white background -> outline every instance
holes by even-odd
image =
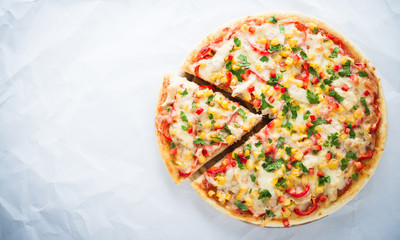
[[[0,1],[0,239],[260,239],[400,239],[399,190],[400,122],[400,1],[393,0],[381,1],[265,1],[149,1]],[[154,113],[157,95],[165,71],[177,73],[183,60],[195,43],[217,27],[238,17],[274,9],[298,10],[318,17],[339,29],[361,48],[377,69],[382,80],[389,111],[389,134],[384,154],[376,173],[355,199],[334,214],[314,223],[289,229],[263,229],[237,221],[213,209],[198,196],[187,182],[177,187],[168,175],[159,155],[154,132]]]

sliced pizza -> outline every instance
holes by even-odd
[[[195,171],[212,158],[221,152],[228,146],[238,140],[261,120],[261,116],[252,113],[248,110],[237,103],[229,100],[220,93],[213,92],[213,86],[200,86],[181,77],[167,73],[164,77],[163,87],[160,92],[156,115],[156,133],[160,151],[169,172],[174,181],[178,184],[188,177]]]
[[[379,162],[387,137],[387,119],[386,106],[381,85],[374,68],[360,50],[338,31],[319,20],[303,14],[287,12],[271,12],[238,20],[208,36],[186,60],[183,69],[243,99],[274,119],[263,131],[253,137],[244,145],[224,160],[207,171],[192,184],[196,190],[211,204],[225,213],[243,220],[265,226],[276,227],[301,224],[315,220],[332,213],[354,197],[373,174]]]

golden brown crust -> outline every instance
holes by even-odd
[[[347,52],[356,60],[366,63],[366,71],[371,74],[376,81],[378,96],[377,102],[382,115],[381,120],[376,135],[376,143],[373,157],[363,161],[364,168],[363,173],[350,187],[343,195],[339,197],[337,201],[325,208],[321,207],[311,215],[302,217],[293,217],[289,219],[291,226],[308,223],[324,217],[336,211],[352,199],[359,192],[374,173],[379,163],[385,145],[388,128],[387,117],[387,108],[380,80],[377,76],[374,68],[366,57],[359,48],[340,32],[331,26],[316,18],[302,13],[294,12],[278,12],[272,11],[253,16],[250,16],[236,20],[218,29],[209,35],[202,41],[198,45],[189,55],[186,59],[182,67],[183,70],[194,75],[194,71],[191,66],[196,60],[198,53],[202,47],[212,43],[217,39],[228,32],[223,30],[228,27],[236,27],[252,19],[257,19],[264,21],[274,15],[278,20],[283,19],[287,22],[297,21],[303,24],[312,23],[323,29],[328,33],[339,38],[343,43]],[[193,187],[200,195],[200,196],[212,206],[225,214],[236,218],[240,220],[252,223],[257,225],[269,227],[283,227],[281,220],[263,222],[251,216],[246,216],[231,212],[215,202],[212,198],[208,197],[207,193],[201,187],[197,180],[192,182]]]
[[[167,140],[163,135],[161,131],[163,122],[161,116],[163,115],[162,112],[163,109],[162,104],[165,100],[167,96],[167,92],[166,91],[169,84],[169,79],[172,74],[165,74],[163,79],[163,83],[159,93],[156,109],[155,122],[156,136],[160,154],[167,169],[171,177],[175,182],[177,184],[181,184],[185,179],[180,177],[178,169],[174,166],[172,157],[170,154],[169,144]]]

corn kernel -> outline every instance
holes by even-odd
[[[348,137],[348,135],[344,133],[342,133],[339,135],[339,139],[342,141],[346,140]]]
[[[316,68],[320,65],[318,63],[314,62],[310,62],[309,65],[314,68]]]
[[[321,127],[320,126],[316,126],[315,129],[316,130],[319,132],[321,131]]]
[[[291,47],[295,47],[297,45],[298,41],[298,40],[291,38],[293,39],[291,39],[288,41],[290,46]]]
[[[354,124],[355,120],[353,116],[349,116],[345,119],[347,119],[347,123]]]
[[[227,83],[228,79],[226,77],[222,77],[220,80],[220,83],[225,84]]]
[[[289,56],[289,52],[287,51],[284,51],[280,52],[280,55],[283,57],[288,57]]]
[[[285,34],[285,38],[288,38],[289,39],[293,37],[292,33],[286,32]]]
[[[275,94],[275,90],[272,88],[271,88],[265,93],[269,96],[271,96]]]
[[[292,148],[291,150],[291,154],[294,154],[298,152],[300,150],[296,148]]]
[[[283,177],[283,173],[282,169],[278,169],[280,170],[277,170],[273,173],[279,178]]]
[[[318,107],[316,107],[313,109],[315,114],[319,114],[320,111]]]
[[[250,169],[249,170],[254,168],[253,160],[249,159],[246,163],[245,165],[246,169]]]
[[[204,123],[203,126],[204,127],[211,127],[211,121],[208,121]]]
[[[371,126],[366,126],[365,128],[365,132],[369,133],[370,131]]]
[[[231,194],[230,193],[227,193],[225,194],[225,198],[228,202],[231,198]]]
[[[232,144],[235,140],[235,136],[233,135],[228,135],[225,139],[228,144]]]
[[[230,85],[231,86],[235,86],[237,84],[237,80],[235,76],[234,78],[232,78]]]
[[[209,190],[208,193],[208,194],[211,198],[214,194],[215,196],[215,191],[211,190]]]
[[[272,57],[275,62],[278,63],[282,60],[282,56],[277,54],[276,55]]]
[[[265,45],[267,43],[268,39],[264,38],[266,37],[259,36],[257,40],[258,43]]]
[[[285,207],[284,208],[285,211],[282,211],[282,217],[285,218],[289,218],[291,215],[291,210],[289,208]]]
[[[279,40],[277,38],[273,38],[270,42],[271,45],[274,46],[275,46],[279,44]]]
[[[296,86],[300,88],[303,87],[303,81],[299,80],[295,80],[295,82]]]
[[[291,204],[291,200],[289,198],[285,198],[283,204],[285,206],[287,206]]]
[[[318,185],[316,186],[315,187],[315,193],[323,193],[324,191],[324,186],[320,186]]]
[[[292,168],[291,172],[293,176],[297,176],[296,177],[300,176],[300,170],[296,168]]]
[[[238,155],[238,153],[239,152],[236,151],[232,152],[232,158],[235,159],[235,155]]]
[[[256,118],[252,117],[250,118],[249,119],[249,123],[252,125],[254,125],[256,120]]]
[[[281,121],[279,119],[275,119],[274,121],[274,125],[277,129],[278,128],[281,126]]]
[[[325,169],[327,165],[327,164],[323,162],[324,163],[320,163],[318,166],[319,170],[321,170],[321,171]]]
[[[333,159],[328,162],[328,167],[333,170],[336,170],[338,166],[338,160],[333,160]]]
[[[236,196],[236,200],[241,200],[242,198],[242,193],[238,193]]]
[[[253,206],[253,202],[251,198],[248,196],[247,195],[244,199],[246,203],[250,206]]]
[[[289,66],[291,66],[293,63],[294,62],[293,58],[289,57],[285,60],[285,63]]]
[[[245,122],[242,127],[243,130],[245,131],[249,131],[250,127],[248,123],[246,122]]]
[[[329,55],[330,57],[331,53],[330,51],[324,51],[323,55],[324,55],[325,58],[330,60]]]
[[[235,71],[240,69],[240,67],[236,64],[232,64],[232,70],[236,70]]]
[[[313,23],[309,23],[308,25],[311,30],[312,30],[313,32],[314,28],[318,27]]]
[[[338,113],[340,113],[344,111],[344,109],[341,105],[337,110]]]
[[[329,41],[325,42],[325,45],[329,48],[334,45],[334,42],[331,40],[327,40]]]
[[[171,130],[170,129],[170,134],[173,135],[175,135],[177,131],[177,129],[175,128]]]
[[[203,130],[199,135],[200,140],[201,139],[205,139],[204,138],[206,134]]]
[[[300,150],[299,152],[297,152],[294,156],[295,159],[299,161],[303,158],[303,154]]]
[[[357,109],[354,113],[354,117],[358,119],[363,117],[364,115],[364,113],[362,109]]]
[[[225,184],[225,177],[221,176],[217,176],[216,179],[218,183],[218,184],[223,185]]]
[[[194,159],[193,158],[193,156],[191,152],[186,152],[184,156],[185,156],[185,159],[190,160]]]
[[[308,60],[310,60],[314,59],[315,55],[314,53],[308,53],[307,56],[308,56]]]
[[[246,24],[243,24],[240,29],[241,29],[242,32],[247,32],[249,28],[250,27]]]
[[[206,159],[203,155],[200,155],[198,158],[198,159],[201,164],[205,163]]]
[[[309,181],[309,176],[307,175],[303,175],[301,178],[302,185],[303,184],[307,184]]]
[[[250,155],[250,150],[247,149],[244,153],[244,157],[246,157]]]
[[[341,64],[344,65],[345,65],[345,63],[349,60],[350,60],[352,64],[353,61],[354,60],[346,56],[343,56],[341,59]]]
[[[273,185],[276,185],[278,181],[278,178],[273,178],[270,183]]]
[[[245,93],[244,96],[244,100],[249,102],[251,100],[251,96],[250,93]]]
[[[278,112],[278,109],[275,107],[274,107],[270,109],[271,113],[275,113],[274,114]]]
[[[252,189],[251,195],[255,198],[257,199],[259,197],[259,193],[258,193],[257,189],[253,190]]]
[[[255,167],[255,171],[258,172],[261,170],[261,167],[257,165]]]
[[[285,116],[282,112],[280,112],[277,117],[279,120],[283,120]]]
[[[262,63],[257,62],[255,65],[256,70],[258,71],[262,71],[263,69],[262,65],[260,64]]]
[[[346,116],[342,115],[341,114],[338,118],[339,122],[345,122],[346,120]]]

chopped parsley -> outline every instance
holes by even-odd
[[[314,34],[318,33],[318,28],[316,27],[315,26],[313,30],[313,34]]]
[[[280,165],[287,163],[282,159],[284,158],[280,158],[276,160],[276,162],[263,163],[262,166],[263,167],[265,171],[270,172],[277,170],[282,166]],[[272,158],[269,159],[272,161]]]
[[[258,199],[271,198],[272,196],[268,189],[265,189],[259,192],[259,196]]]
[[[287,120],[285,124],[280,127],[285,128],[287,128],[285,129],[291,130],[292,126],[292,124]]]
[[[274,108],[274,106],[270,104],[266,101],[264,93],[261,94],[262,98],[261,110],[263,110],[267,108],[267,107],[270,108]]]
[[[238,110],[239,115],[242,117],[243,121],[246,121],[247,119],[245,111],[241,108]]]
[[[336,146],[338,148],[340,147],[338,135],[338,133],[333,133],[329,136],[328,137],[328,141],[325,142],[324,146],[327,147],[331,147]]]
[[[163,108],[168,112],[170,111],[171,107],[170,106],[167,106]]]
[[[260,58],[260,61],[264,62],[268,62],[269,60],[269,58],[265,56],[264,56]]]
[[[257,147],[261,146],[263,144],[261,143],[263,142],[259,141],[254,145]]]
[[[291,149],[293,148],[289,147],[287,147],[286,146],[285,151],[288,156],[291,156]]]
[[[185,125],[181,125],[181,127],[184,131],[188,131],[188,127],[184,126]]]
[[[330,176],[323,176],[319,178],[318,183],[319,181],[319,186],[322,186],[326,183],[330,183],[331,181]]]
[[[172,142],[169,147],[171,149],[175,148],[175,144]]]
[[[368,106],[364,97],[361,97],[360,99],[362,104],[365,108],[365,112],[368,116],[370,114],[370,110],[369,110]]]
[[[245,70],[241,68],[237,70],[233,70],[232,67],[232,61],[230,60],[229,59],[226,65],[226,69],[230,71],[232,74],[236,76],[239,82],[242,82],[243,80],[241,76],[241,75],[245,73]]]
[[[331,75],[335,75],[335,71],[332,69],[327,69],[326,72]]]
[[[316,134],[317,132],[317,130],[315,130],[315,127],[322,124],[326,124],[327,122],[326,120],[320,117],[318,118],[314,121],[312,121],[313,126],[312,124],[311,128],[310,126],[307,132],[307,137],[310,138],[312,134]]]
[[[287,102],[291,100],[290,96],[286,93],[285,93],[283,94],[282,94],[280,98],[283,100],[285,100]]]
[[[285,138],[281,137],[280,136],[277,142],[277,146],[275,146],[279,149],[282,149],[283,148],[283,144],[285,140]]]
[[[343,101],[345,98],[341,96],[335,91],[330,91],[328,94],[333,97],[339,102]]]
[[[231,134],[231,131],[226,123],[224,123],[224,128],[220,131],[225,132]]]
[[[206,103],[207,105],[211,103],[209,102],[212,102],[215,96],[216,95],[210,95],[207,100]]]
[[[274,53],[272,52],[277,51],[285,48],[284,47],[284,46],[279,44],[274,46],[270,45],[269,44],[268,52],[270,53]]]
[[[350,138],[355,139],[355,132],[353,128],[352,129],[352,124],[348,124],[348,126],[347,126],[350,130],[349,134]]]
[[[358,177],[358,173],[356,173],[352,174],[353,181],[354,179],[355,181]]]
[[[268,217],[275,217],[276,216],[272,211],[268,210],[266,210],[266,213]]]
[[[188,92],[186,88],[185,89],[184,91],[180,93],[182,97],[183,96],[184,96],[188,94]]]
[[[309,90],[307,90],[306,96],[310,104],[319,104],[319,98],[318,94],[315,94],[313,93]]]
[[[277,23],[277,18],[276,20],[275,16],[273,16],[269,18],[269,21],[275,24]]]
[[[240,161],[240,158],[237,153],[234,153],[234,157],[236,162],[237,162],[239,169],[243,170],[244,169],[244,165],[243,162]]]
[[[235,201],[234,203],[237,207],[243,211],[248,211],[248,209],[245,205],[245,204],[239,201]]]
[[[307,54],[303,51],[302,52],[301,50],[300,55],[304,60],[307,60],[308,58]]]
[[[297,53],[299,51],[303,49],[299,46],[295,46],[297,47],[292,47],[292,49],[293,53]]]
[[[285,33],[285,29],[283,25],[279,25],[279,28],[280,32],[284,34]]]
[[[360,71],[359,74],[360,77],[367,77],[368,76],[366,72],[362,71]]]
[[[221,142],[224,142],[224,138],[223,135],[219,134],[216,136],[212,136],[211,138],[215,139]]]
[[[194,101],[192,104],[192,109],[197,109],[196,103]]]
[[[241,42],[237,37],[236,39],[235,37],[234,42],[237,47],[240,47],[241,46]]]
[[[309,73],[311,74],[319,79],[320,79],[320,78],[317,72],[313,67],[309,67]]]
[[[341,170],[344,171],[347,167],[347,165],[349,161],[349,159],[343,158],[341,161]]]
[[[356,160],[358,159],[356,155],[356,154],[351,151],[350,151],[346,153],[346,157],[349,158]]]
[[[296,167],[298,167],[305,173],[309,174],[309,172],[306,166],[300,161],[295,161],[293,165]]]
[[[339,75],[340,77],[349,76],[351,75],[350,68],[351,61],[349,60],[348,59],[343,67],[343,71],[339,72]]]
[[[336,58],[337,58],[339,49],[339,47],[335,47],[330,56],[328,57],[333,59]]]
[[[250,174],[251,181],[254,182],[255,182],[256,178],[254,174]]]
[[[198,138],[192,142],[195,144],[206,145],[206,142],[202,139]]]
[[[243,151],[250,150],[252,146],[251,147],[251,143],[248,144],[243,147]]]
[[[247,68],[247,67],[251,65],[247,60],[247,57],[241,54],[238,56],[238,58],[241,62],[238,63],[239,66]]]
[[[303,116],[303,120],[306,120],[310,117],[311,113],[308,109],[307,111]]]
[[[275,186],[278,187],[287,187],[286,180],[285,178],[281,178],[276,184]]]
[[[187,117],[183,111],[180,111],[180,116],[183,122],[188,122],[188,121]]]

